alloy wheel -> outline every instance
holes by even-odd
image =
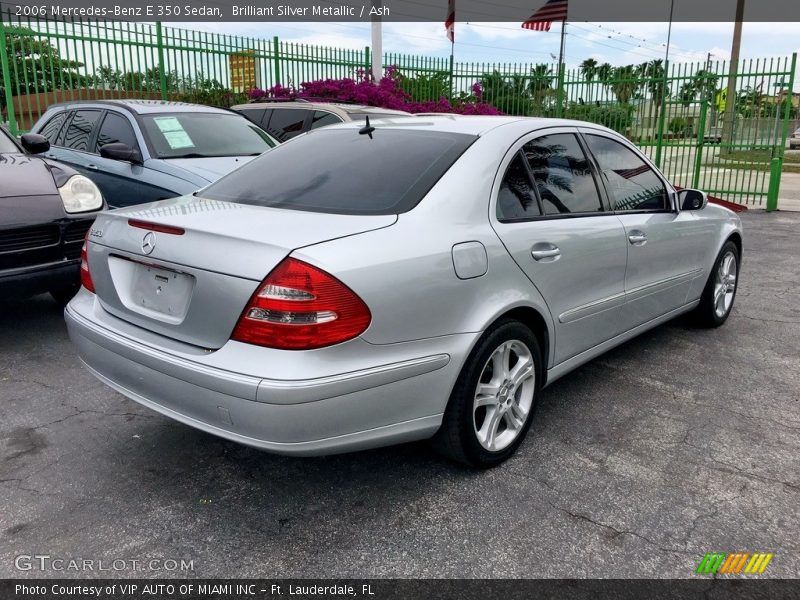
[[[505,449],[519,436],[524,427],[532,407],[535,388],[535,365],[531,351],[524,343],[518,340],[509,340],[500,345],[489,357],[480,375],[475,393],[473,407],[473,425],[476,438],[484,449],[494,452]]]

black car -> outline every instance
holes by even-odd
[[[91,180],[63,164],[34,156],[50,149],[46,138],[36,134],[23,134],[20,145],[5,129],[0,128],[0,298],[50,292],[57,301],[64,303],[78,290],[82,244],[97,212],[105,208],[106,204],[98,188]]]

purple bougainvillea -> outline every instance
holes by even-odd
[[[376,85],[365,69],[359,69],[356,73],[356,79],[347,78],[318,80],[301,83],[299,89],[278,84],[266,90],[255,88],[250,90],[248,94],[251,100],[257,101],[269,98],[290,100],[300,98],[337,102],[346,102],[407,111],[413,113],[433,112],[478,115],[496,115],[503,114],[495,107],[482,101],[482,89],[479,83],[473,84],[471,88],[472,96],[451,100],[443,96],[436,101],[413,101],[410,95],[400,86],[401,76],[396,66],[389,66],[384,76]]]

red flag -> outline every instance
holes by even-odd
[[[568,8],[568,0],[548,0],[544,5],[531,15],[531,17],[522,24],[522,28],[537,31],[549,31],[553,21],[566,21]]]
[[[445,25],[447,38],[453,43],[455,35],[454,31],[455,17],[455,0],[448,0],[448,12],[446,20],[444,24]]]

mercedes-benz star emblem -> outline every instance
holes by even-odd
[[[141,248],[144,254],[147,255],[151,254],[155,248],[156,244],[156,240],[154,232],[148,232],[144,237],[142,241]]]

